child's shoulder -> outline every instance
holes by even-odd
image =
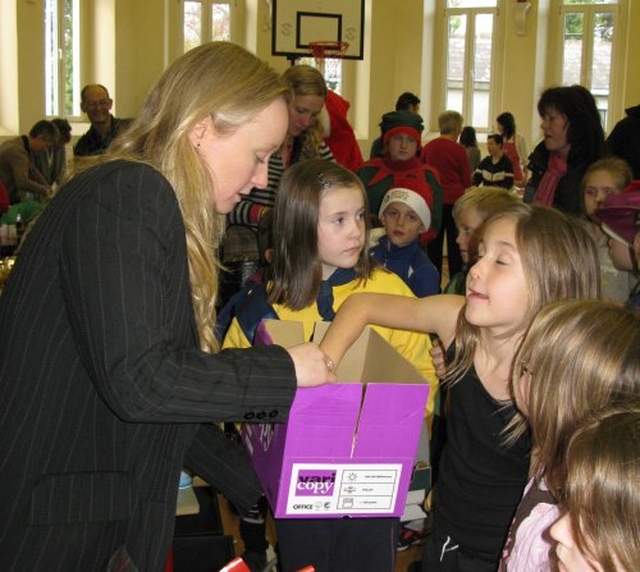
[[[396,274],[383,267],[376,267],[373,271],[369,279],[361,285],[361,292],[381,293],[396,294],[414,296],[411,290],[405,282]]]
[[[386,166],[382,158],[376,157],[365,162],[359,167],[357,172],[358,176],[368,173],[373,172],[377,172],[380,168],[386,169]]]

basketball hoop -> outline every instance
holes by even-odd
[[[320,72],[320,73],[324,75],[324,61],[328,58],[342,58],[348,49],[350,43],[341,41],[316,41],[308,43],[308,46],[315,60],[316,66]]]

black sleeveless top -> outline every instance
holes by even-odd
[[[450,407],[447,416],[447,440],[442,453],[435,506],[436,524],[440,531],[450,536],[464,550],[498,556],[503,546],[509,527],[527,481],[531,446],[529,436],[525,435],[512,446],[505,446],[502,432],[516,412],[513,402],[495,400],[485,389],[472,366],[462,378],[449,387]],[[453,347],[448,350],[448,357],[452,358]]]

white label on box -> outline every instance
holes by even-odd
[[[290,516],[299,516],[358,515],[388,515],[393,514],[402,472],[402,463],[378,464],[317,464],[293,463],[286,512]]]

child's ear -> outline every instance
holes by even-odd
[[[634,237],[633,246],[634,251],[637,263],[640,267],[640,231],[638,231]]]

